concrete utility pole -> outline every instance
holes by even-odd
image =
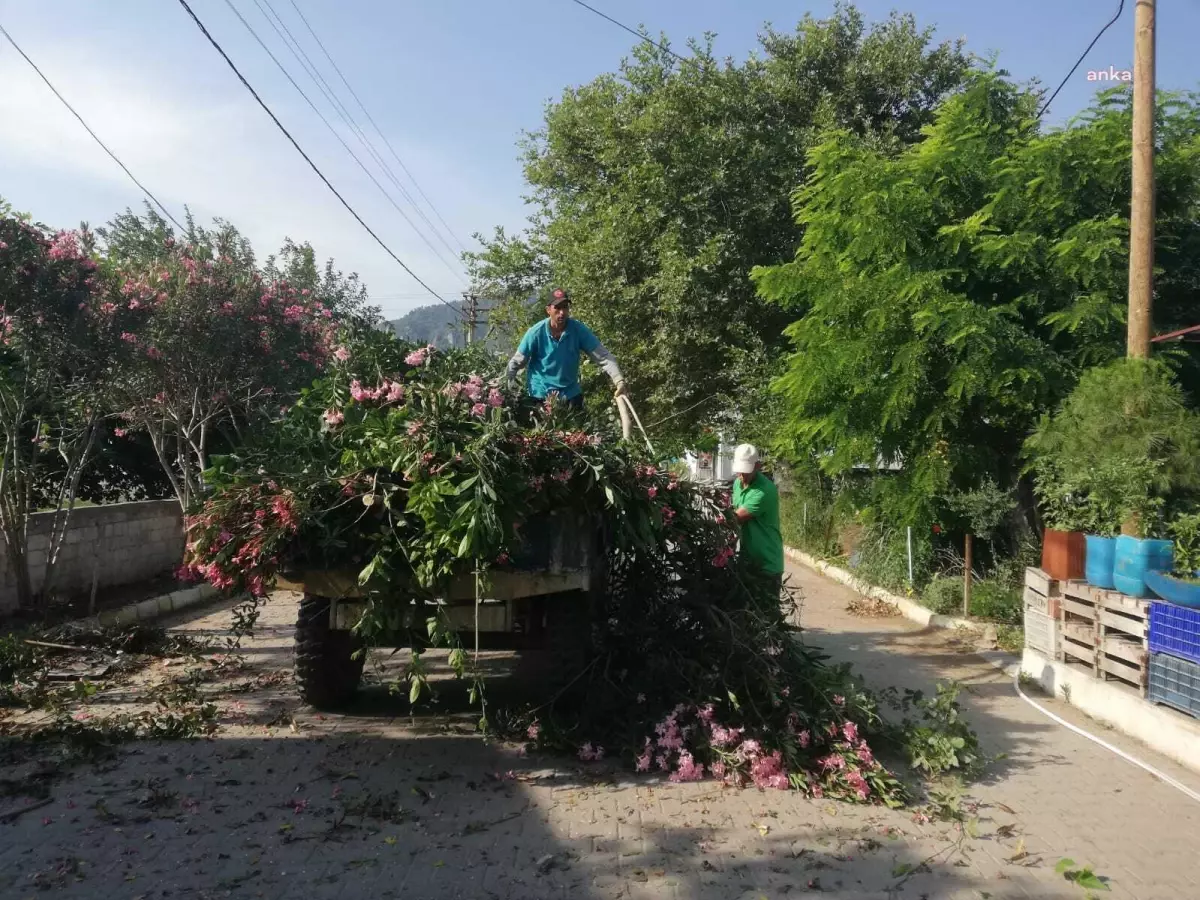
[[[1130,358],[1146,358],[1151,354],[1155,200],[1154,150],[1155,80],[1155,0],[1135,0],[1135,36],[1133,77],[1132,172],[1129,273],[1129,296],[1127,352]]]
[[[489,310],[479,307],[479,298],[475,295],[464,291],[463,296],[463,314],[466,344],[473,344],[476,329],[480,323],[480,313],[485,313]]]
[[[463,313],[465,336],[465,343],[469,345],[473,342],[474,334],[476,327],[478,311],[476,296],[467,292],[463,292]]]

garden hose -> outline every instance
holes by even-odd
[[[655,454],[654,449],[629,397],[625,394],[619,394],[616,399],[622,420],[622,428],[625,439],[630,440],[632,430],[627,419],[631,417],[636,424],[651,455]]]

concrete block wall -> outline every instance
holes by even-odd
[[[89,591],[95,574],[99,587],[131,584],[171,572],[181,562],[184,545],[182,516],[177,500],[161,500],[124,503],[78,508],[72,513],[69,529],[59,555],[53,587],[56,593],[68,594]],[[35,592],[43,585],[53,513],[38,513],[31,517],[29,544],[30,571]],[[0,554],[0,613],[17,606],[16,583],[6,554]]]

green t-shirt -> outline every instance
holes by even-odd
[[[746,556],[757,561],[767,573],[775,575],[784,573],[784,557],[779,514],[779,497],[776,485],[762,473],[758,472],[748,487],[743,487],[741,477],[735,478],[732,498],[734,509],[746,509],[753,517],[741,525],[741,550]]]

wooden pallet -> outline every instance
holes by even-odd
[[[1096,588],[1083,582],[1071,581],[1064,585],[1059,609],[1060,649],[1057,658],[1063,661],[1081,662],[1091,667],[1094,677],[1105,680],[1118,679],[1145,692],[1148,678],[1148,656],[1146,641],[1150,601],[1132,598],[1119,592]]]
[[[1027,606],[1024,612],[1024,624],[1025,646],[1053,659],[1059,653],[1059,623],[1056,617],[1045,614]]]
[[[1064,622],[1073,621],[1096,623],[1100,637],[1116,635],[1145,641],[1148,627],[1150,601],[1132,598],[1120,592],[1096,588],[1081,581],[1071,581],[1064,584],[1061,602],[1061,617]]]
[[[1060,582],[1049,577],[1043,570],[1031,567],[1026,569],[1025,586],[1023,597],[1025,609],[1058,619],[1061,597],[1061,587]]]

